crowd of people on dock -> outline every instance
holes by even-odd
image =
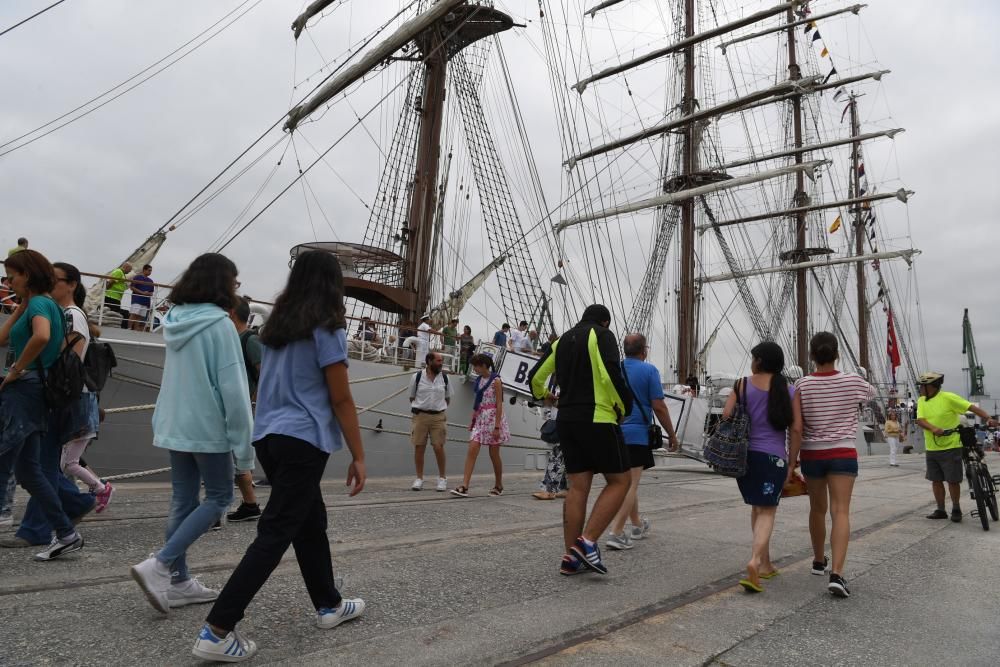
[[[219,253],[198,256],[171,289],[161,327],[167,351],[153,418],[154,446],[166,450],[170,461],[172,498],[163,541],[147,559],[130,567],[131,575],[156,612],[202,603],[213,605],[195,639],[193,654],[206,660],[239,661],[253,657],[258,646],[237,629],[251,601],[292,546],[319,628],[328,629],[363,615],[365,600],[343,597],[334,580],[321,480],[330,455],[346,447],[351,459],[345,476],[351,497],[366,485],[365,454],[348,372],[350,347],[341,268],[334,255],[314,250],[299,255],[265,325],[259,332],[249,329],[250,304],[240,296],[237,265]],[[647,361],[649,345],[642,333],[628,333],[618,345],[608,308],[593,303],[572,328],[538,346],[539,334],[522,320],[515,331],[505,324],[493,339],[493,346],[536,357],[527,378],[534,400],[544,403],[547,418],[541,437],[552,445],[538,500],[564,499],[562,576],[609,572],[599,546],[627,552],[648,535],[652,523],[638,511],[642,472],[654,467],[653,450],[680,448],[658,369]],[[0,392],[0,522],[14,478],[31,496],[15,537],[2,546],[45,546],[33,557],[41,562],[65,556],[85,546],[77,524],[88,512],[104,512],[115,490],[80,458],[99,429],[101,412],[90,382],[74,397],[58,393],[73,368],[87,376],[89,352],[100,332],[82,310],[86,294],[80,271],[70,264],[50,261],[23,241],[4,261],[9,286],[16,298],[12,313],[0,326],[0,344],[10,348]],[[812,574],[829,576],[828,591],[839,597],[851,595],[844,575],[850,532],[850,503],[857,471],[858,404],[875,399],[875,389],[859,375],[838,370],[839,345],[833,333],[819,332],[809,342],[815,371],[789,384],[781,346],[766,340],[750,349],[750,375],[737,381],[723,408],[723,420],[742,412],[748,421],[746,471],[736,482],[750,511],[751,553],[741,587],[755,594],[780,573],[770,556],[770,541],[783,488],[795,482],[799,465],[809,497],[809,532],[813,549]],[[425,450],[429,440],[438,466],[437,490],[465,499],[472,495],[473,472],[481,449],[486,446],[494,475],[490,496],[504,495],[502,449],[512,439],[504,407],[504,385],[491,354],[473,353],[463,359],[472,373],[473,404],[462,482],[450,488],[446,472],[447,411],[455,390],[444,367],[443,350],[431,348],[429,337],[422,339],[423,362],[408,380],[417,492],[423,488]],[[951,431],[969,410],[991,427],[999,425],[986,412],[942,388],[943,375],[928,372],[921,377],[916,423],[925,433],[927,473],[938,508],[927,518],[960,521],[961,443]],[[231,521],[257,520],[257,534],[221,591],[206,586],[191,574],[187,551],[227,513]],[[271,488],[263,508],[255,496],[252,475],[258,461]],[[454,319],[441,332],[445,345],[464,350],[463,338]],[[605,482],[588,514],[589,497],[597,475]],[[232,513],[234,478],[242,499]],[[952,500],[951,514],[945,513],[945,484]],[[828,555],[826,514],[831,517]]]

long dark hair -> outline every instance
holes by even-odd
[[[261,333],[261,342],[272,348],[280,348],[296,341],[310,338],[317,327],[322,327],[332,332],[346,327],[346,311],[344,303],[343,275],[339,262],[335,256],[327,252],[312,250],[299,255],[292,268],[285,288],[277,298],[271,314]]]
[[[34,294],[48,294],[53,288],[55,284],[55,278],[53,266],[45,256],[35,250],[23,249],[8,257],[5,261],[5,266],[27,277],[27,289]]]
[[[238,272],[236,265],[226,256],[216,253],[205,253],[196,258],[184,272],[169,294],[168,300],[175,305],[206,303],[216,305],[228,312],[236,306],[238,298],[235,291]]]
[[[78,268],[71,264],[63,262],[54,262],[52,268],[61,270],[65,274],[67,283],[75,283],[75,287],[73,291],[73,300],[76,307],[83,310],[86,298],[86,290],[82,284],[82,277]],[[91,337],[96,337],[100,336],[100,329],[88,319],[88,326]]]
[[[757,370],[772,374],[769,390],[767,412],[767,419],[771,426],[777,430],[783,431],[789,427],[793,421],[792,404],[788,389],[787,380],[782,374],[784,366],[784,357],[782,349],[777,343],[770,341],[765,341],[754,347],[751,351],[752,358],[757,361]]]

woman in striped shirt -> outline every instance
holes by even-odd
[[[835,366],[839,355],[837,338],[830,332],[819,332],[810,340],[810,353],[815,366],[815,372],[797,380],[794,400],[800,404],[803,423],[803,434],[801,450],[801,469],[806,479],[810,503],[809,529],[814,553],[812,573],[820,576],[830,571],[828,590],[839,598],[850,596],[843,574],[850,532],[849,518],[850,502],[858,467],[856,446],[859,405],[875,397],[875,389],[857,374],[838,371]],[[827,508],[832,520],[831,535],[832,568],[825,554]]]

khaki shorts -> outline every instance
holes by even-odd
[[[433,447],[443,446],[446,442],[447,430],[447,424],[446,413],[442,412],[438,414],[419,413],[412,415],[411,443],[415,446],[422,446],[427,444],[428,436]]]

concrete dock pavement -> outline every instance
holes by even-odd
[[[349,500],[341,482],[325,483],[335,574],[344,579],[343,593],[367,600],[364,617],[329,631],[318,630],[294,558],[289,554],[249,608],[241,630],[261,647],[252,664],[323,665],[342,663],[427,665],[546,664],[668,665],[737,664],[993,665],[1000,653],[997,629],[999,574],[993,564],[1000,540],[1000,524],[987,534],[969,517],[961,524],[923,519],[931,504],[921,456],[900,456],[901,467],[889,468],[884,456],[863,457],[854,503],[852,544],[846,573],[853,595],[849,600],[834,600],[825,590],[826,579],[808,574],[807,498],[786,499],[779,508],[772,553],[783,571],[761,595],[749,596],[735,585],[749,556],[749,508],[742,504],[735,481],[706,473],[699,463],[674,460],[645,474],[641,496],[644,513],[653,522],[652,532],[629,552],[604,551],[610,575],[558,576],[561,552],[561,502],[531,499],[541,472],[505,475],[505,495],[489,498],[490,477],[475,477],[470,500],[432,491],[410,492],[408,478],[371,479],[363,495]],[[80,524],[88,545],[83,551],[50,563],[32,563],[33,549],[0,550],[0,665],[194,665],[190,649],[208,607],[186,607],[164,616],[151,609],[127,571],[161,544],[170,493],[166,484],[122,484],[108,512]],[[254,523],[241,523],[204,536],[188,554],[192,570],[206,585],[221,587],[255,534]],[[1000,456],[991,453],[987,461],[1000,472]]]

